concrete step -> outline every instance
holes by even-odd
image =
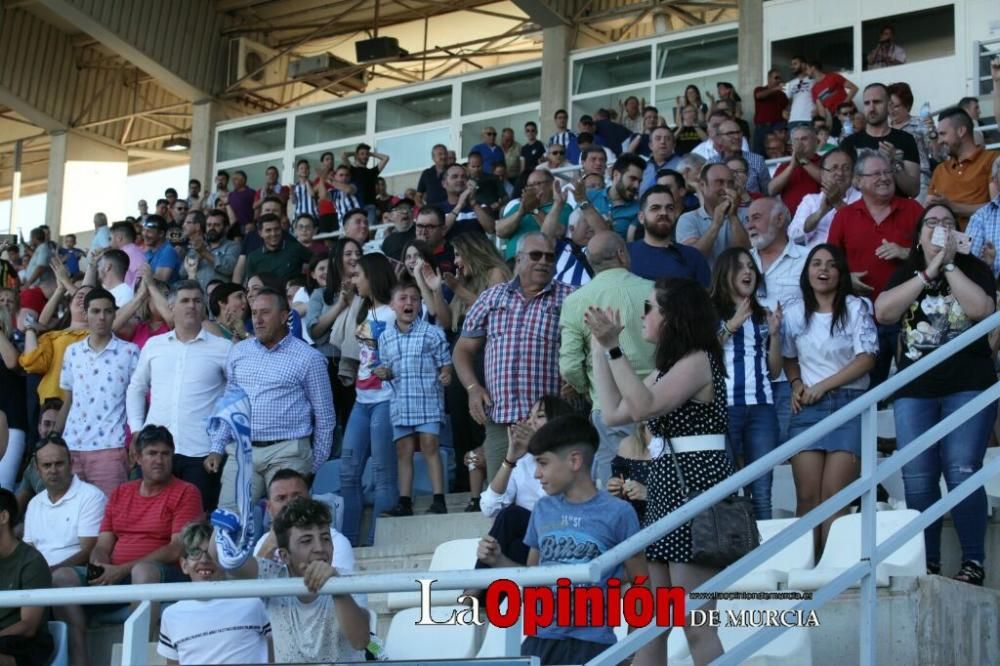
[[[449,540],[481,537],[487,534],[492,524],[492,519],[478,513],[421,514],[418,509],[414,516],[395,518],[379,518],[376,524],[375,548],[399,548],[401,554],[414,553],[432,553],[439,544]],[[355,549],[357,558],[367,548]]]

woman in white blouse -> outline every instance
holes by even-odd
[[[782,323],[782,352],[786,374],[792,389],[792,418],[789,430],[790,438],[799,435],[860,396],[868,387],[868,373],[874,366],[878,345],[877,332],[868,300],[854,295],[847,261],[842,251],[834,245],[819,244],[809,253],[800,281],[803,297],[788,304]],[[859,416],[826,435],[791,458],[797,498],[797,515],[802,516],[846,486],[859,475],[861,422]],[[821,553],[831,522],[841,514],[836,514],[823,523],[815,535],[817,557]]]

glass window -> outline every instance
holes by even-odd
[[[480,79],[462,83],[462,114],[471,114],[495,110],[527,103],[537,103],[541,95],[541,69],[513,73],[491,78]]]
[[[661,114],[671,126],[677,125],[676,110],[678,106],[677,98],[681,98],[683,103],[683,97],[689,85],[694,85],[700,90],[703,105],[708,105],[710,101],[705,93],[711,93],[713,97],[718,97],[716,83],[727,79],[726,73],[719,73],[708,76],[687,78],[682,80],[656,86],[656,99],[655,103]],[[727,78],[735,83],[737,70],[733,67],[732,75]],[[748,101],[743,99],[742,104],[747,105]]]
[[[238,170],[244,171],[247,175],[247,185],[253,189],[258,189],[263,186],[265,182],[265,172],[268,167],[273,166],[279,170],[279,182],[286,183],[286,179],[282,173],[283,165],[281,158],[275,158],[275,159],[237,165],[226,168],[231,177],[234,172]]]
[[[644,82],[650,80],[650,47],[646,46],[627,51],[607,54],[576,61],[573,70],[573,94],[581,94],[599,91],[608,88],[613,88],[634,83]]]
[[[991,68],[991,64],[992,59],[1000,55],[1000,40],[988,42],[979,43],[979,52],[976,54],[978,63],[978,96],[985,96],[991,94],[993,89]],[[1000,109],[994,109],[994,116],[1000,121]]]
[[[382,99],[376,101],[376,131],[384,131],[404,128],[450,118],[451,112],[451,86]]]
[[[383,175],[388,176],[399,173],[419,171],[424,169],[432,164],[431,155],[431,149],[436,144],[448,144],[450,137],[450,127],[441,127],[408,134],[384,138],[377,138],[374,150],[389,155],[391,159]]]
[[[537,111],[532,111],[493,117],[483,120],[462,124],[462,155],[467,155],[473,146],[482,142],[482,129],[488,126],[494,127],[497,133],[496,142],[500,144],[502,129],[510,127],[514,132],[514,140],[522,145],[525,140],[524,131],[524,124],[529,121],[539,122],[539,115]]]
[[[640,111],[642,105],[651,103],[650,88],[648,84],[618,93],[594,96],[581,100],[576,100],[572,103],[570,124],[573,131],[578,131],[577,123],[580,117],[585,114],[594,115],[598,110],[603,108],[617,112],[620,118],[623,113],[624,101],[631,96],[637,97],[640,101]],[[548,137],[539,137],[542,141],[547,141]],[[659,109],[662,115],[663,110]]]
[[[353,153],[356,146],[359,141],[349,141],[347,142],[335,143],[321,149],[304,153],[297,153],[293,161],[293,167],[301,159],[305,159],[309,162],[310,168],[310,172],[315,175],[321,160],[322,155],[327,152],[333,153],[334,159],[334,167],[340,164],[344,161],[340,158],[345,151]]]
[[[852,26],[793,38],[771,42],[771,66],[779,68],[784,72],[789,72],[792,58],[799,56],[809,59],[819,60],[823,66],[823,70],[829,72],[854,71],[853,52],[854,31]]]
[[[216,161],[223,162],[266,153],[280,151],[285,148],[286,120],[281,119],[263,123],[219,131]]]
[[[733,66],[738,60],[737,35],[733,32],[715,34],[692,40],[685,40],[658,45],[657,78],[664,78],[696,73],[705,70]]]
[[[352,105],[298,116],[295,121],[295,130],[294,145],[303,146],[326,142],[336,141],[346,138],[365,134],[366,128],[366,104]]]
[[[955,54],[954,15],[953,4],[942,7],[867,20],[862,23],[862,50],[864,58],[863,65],[864,70],[872,69],[872,62],[879,63],[878,67],[895,66],[895,59],[883,47],[881,55],[877,50],[881,43],[883,29],[890,25],[894,34],[891,41],[904,50],[906,63],[949,56]]]

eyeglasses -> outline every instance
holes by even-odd
[[[496,136],[496,132],[485,132],[487,133],[483,133],[487,136]]]
[[[938,227],[941,227],[952,230],[956,228],[956,221],[952,218],[936,218],[926,217],[923,222],[924,226],[930,229],[934,229]]]
[[[543,258],[550,263],[554,263],[556,256],[554,252],[547,252],[537,250],[531,251],[525,253],[531,261],[537,262],[542,260]]]
[[[443,225],[431,224],[416,224],[415,227],[416,229],[427,230],[438,228]]]
[[[884,178],[882,177],[890,178],[894,177],[894,172],[887,170],[882,171],[859,174],[862,176],[867,177],[871,177]]]
[[[186,557],[191,560],[196,561],[201,559],[210,555],[209,551],[205,549],[199,548],[193,548],[186,551]]]

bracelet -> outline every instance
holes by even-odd
[[[789,382],[792,386],[797,381],[801,383],[802,381],[800,377],[795,377],[797,378],[790,379]]]
[[[477,386],[478,384],[478,382],[474,382],[467,386],[465,386],[465,390],[468,391]]]
[[[513,461],[513,462],[509,460],[505,457],[502,462],[502,463],[508,465],[513,470],[516,466],[516,461]]]

